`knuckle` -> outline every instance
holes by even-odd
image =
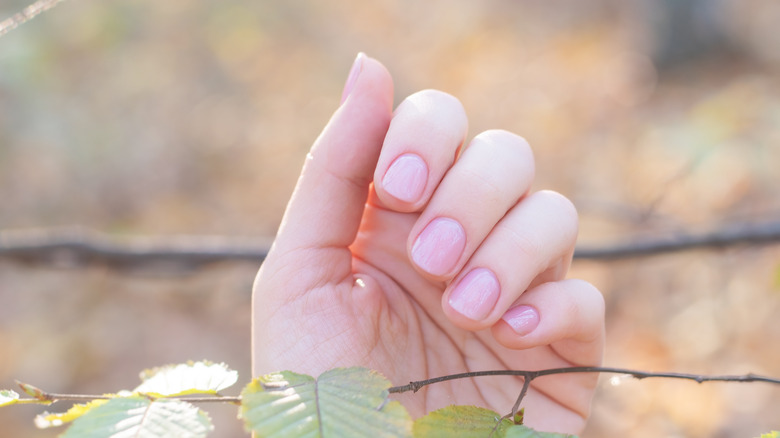
[[[529,145],[523,138],[508,131],[500,130],[490,130],[479,133],[471,142],[466,150],[466,154],[479,156],[479,159],[472,159],[481,167],[481,171],[495,178],[501,177],[504,181],[516,180],[515,184],[526,186],[530,184],[534,177],[535,168],[533,154]]]
[[[533,153],[531,148],[526,139],[512,132],[500,129],[490,129],[482,132],[476,135],[472,143],[481,147],[490,147],[509,151],[513,157],[521,158],[521,161],[533,163]]]
[[[450,117],[466,119],[466,112],[460,100],[454,96],[445,92],[433,89],[427,89],[415,93],[409,96],[398,107],[411,107],[417,112],[423,113],[438,112],[444,111]]]
[[[396,108],[391,125],[391,133],[394,125],[402,127],[407,136],[410,132],[419,139],[427,139],[420,146],[428,146],[431,141],[448,143],[455,142],[461,143],[465,135],[468,122],[465,110],[459,100],[453,96],[437,90],[423,90],[409,96]]]
[[[560,224],[568,236],[572,236],[576,239],[579,226],[579,219],[576,207],[573,202],[563,195],[557,192],[549,190],[542,190],[532,195],[536,197],[542,202],[549,205],[549,211],[554,213],[554,217],[559,218]]]
[[[571,290],[574,290],[581,297],[578,301],[584,304],[579,306],[578,313],[579,318],[585,325],[586,329],[583,333],[590,333],[592,338],[596,338],[600,336],[603,330],[606,309],[606,305],[604,297],[600,290],[587,281],[576,279],[570,279]]]

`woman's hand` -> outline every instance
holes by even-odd
[[[315,375],[335,367],[360,365],[380,371],[396,385],[449,374],[492,369],[533,370],[567,366],[600,364],[604,341],[604,302],[598,290],[583,281],[563,279],[570,264],[577,233],[577,212],[565,197],[550,191],[530,192],[534,176],[533,154],[523,138],[503,130],[480,132],[464,147],[468,122],[459,100],[442,92],[427,90],[409,96],[392,112],[392,78],[379,61],[360,55],[352,68],[340,106],[310,151],[274,244],[257,276],[253,298],[253,373],[257,375],[286,369]],[[597,374],[565,374],[535,379],[524,401],[527,424],[540,430],[579,433],[586,422]],[[414,417],[451,404],[479,405],[507,413],[519,395],[522,379],[504,376],[456,380],[432,385],[417,393],[399,396]]]

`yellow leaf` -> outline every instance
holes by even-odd
[[[105,399],[99,399],[83,404],[75,404],[67,411],[63,413],[51,413],[45,412],[36,416],[34,421],[36,426],[41,429],[60,426],[66,423],[71,422],[85,414],[95,407],[105,404],[109,400]]]

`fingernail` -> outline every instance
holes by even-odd
[[[404,154],[395,159],[385,174],[382,180],[382,185],[385,191],[394,197],[402,201],[412,203],[418,200],[422,194],[426,184],[428,175],[428,170],[425,161],[419,156],[415,154]]]
[[[352,66],[346,82],[344,87],[341,99],[341,105],[345,102],[352,90],[362,70],[363,61],[366,57],[364,53],[360,52],[357,56]]]
[[[435,219],[428,224],[416,239],[412,247],[411,253],[413,261],[423,270],[433,275],[444,275],[454,268],[465,246],[465,232],[461,225],[453,219],[440,217]]]
[[[500,288],[498,281],[496,277],[491,270],[484,268],[477,268],[468,273],[451,292],[448,302],[453,309],[464,316],[475,321],[479,321],[487,317],[493,308],[499,296]]]
[[[522,305],[508,310],[501,318],[511,327],[513,331],[519,335],[524,336],[532,332],[539,325],[539,315],[537,310],[530,306]]]

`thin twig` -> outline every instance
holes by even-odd
[[[61,267],[80,267],[88,265],[100,265],[115,269],[131,269],[147,267],[168,271],[188,270],[219,262],[246,262],[260,265],[270,249],[270,239],[217,236],[117,237],[77,227],[0,231],[0,258],[33,264],[46,264]],[[716,249],[739,245],[766,245],[780,243],[780,221],[761,224],[747,224],[729,227],[705,233],[683,233],[668,237],[657,237],[598,247],[578,247],[574,254],[575,258],[603,260],[646,256],[664,253],[696,249]]]
[[[39,14],[51,8],[65,0],[39,0],[25,8],[20,12],[0,22],[0,36],[2,36],[26,22],[30,20]]]
[[[36,400],[42,402],[48,402],[52,403],[60,401],[88,402],[94,400],[104,400],[121,397],[119,396],[79,394],[69,394],[51,393],[43,392],[39,398],[29,398],[19,399],[23,402],[29,400],[31,401]],[[165,399],[178,400],[191,403],[230,403],[239,404],[242,400],[241,396],[222,396],[216,395],[214,396],[205,396],[197,397],[193,396],[171,397],[150,397],[150,399]]]
[[[629,375],[637,379],[654,378],[667,378],[691,380],[699,383],[713,381],[736,382],[760,382],[771,383],[780,385],[780,378],[776,378],[749,373],[744,375],[705,375],[685,373],[663,372],[653,372],[611,367],[566,367],[532,371],[514,370],[495,370],[468,372],[449,375],[417,381],[413,381],[406,385],[391,387],[388,391],[392,393],[399,393],[411,391],[416,392],[425,386],[446,381],[468,378],[488,376],[516,376],[531,380],[539,377],[558,374],[583,373],[604,373]]]
[[[780,385],[780,378],[767,377],[750,373],[743,375],[704,375],[684,373],[664,372],[651,372],[611,367],[566,367],[532,371],[510,370],[496,370],[469,372],[444,376],[418,381],[413,381],[406,385],[391,387],[388,391],[392,393],[400,393],[410,391],[416,392],[423,387],[433,384],[451,380],[487,376],[497,376],[501,375],[522,377],[524,381],[523,387],[511,412],[503,418],[512,418],[518,410],[522,401],[526,394],[532,380],[544,376],[560,374],[581,373],[605,373],[629,375],[637,379],[654,378],[664,378],[692,380],[698,383],[715,381],[730,382],[762,382]]]
[[[417,381],[413,381],[406,385],[395,386],[388,389],[388,393],[401,393],[411,391],[416,392],[423,387],[437,383],[459,379],[489,376],[511,376],[522,377],[524,381],[523,387],[511,413],[507,417],[512,418],[516,413],[533,380],[540,377],[552,375],[582,373],[601,373],[629,375],[637,379],[656,378],[664,378],[690,380],[698,383],[718,381],[725,382],[762,382],[780,385],[780,378],[769,377],[750,373],[742,375],[706,375],[686,373],[666,372],[654,372],[612,367],[564,367],[540,370],[493,370],[469,372],[448,375]],[[31,392],[38,394],[35,398],[20,399],[20,402],[36,400],[45,402],[68,401],[87,401],[113,398],[117,396],[103,395],[69,394],[49,393],[27,384],[17,382],[23,387],[31,388]],[[242,402],[242,396],[229,396],[213,395],[215,396],[179,397],[163,397],[194,403],[205,403],[218,402],[238,404]]]
[[[39,403],[50,404],[59,401],[75,401],[79,402],[97,400],[105,400],[120,397],[119,395],[106,395],[64,394],[47,392],[35,386],[17,380],[16,384],[25,392],[33,398],[18,399],[17,403]],[[224,396],[217,394],[210,396],[185,396],[181,397],[167,396],[156,396],[144,393],[134,393],[143,395],[152,400],[163,398],[172,399],[194,403],[213,402],[241,403],[241,396]]]

